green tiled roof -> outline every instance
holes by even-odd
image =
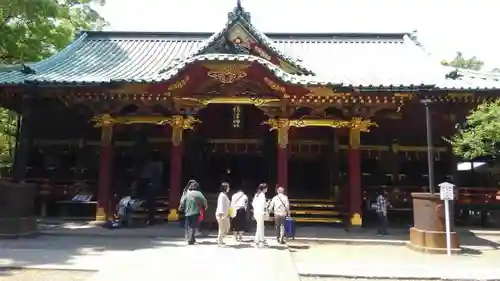
[[[445,79],[446,72],[438,61],[433,60],[407,33],[330,33],[326,34],[262,33],[252,25],[248,14],[242,10],[235,10],[230,16],[227,26],[216,34],[204,33],[158,32],[83,32],[72,43],[59,53],[48,59],[22,67],[0,70],[0,85],[39,84],[87,84],[119,82],[152,83],[168,80],[191,63],[199,61],[228,61],[233,60],[257,63],[266,68],[284,83],[307,85],[340,85],[364,90],[391,89],[414,89],[424,86],[428,88],[434,87],[460,89],[500,89],[500,82],[489,79],[462,79],[453,80]],[[302,71],[303,75],[288,74],[277,66],[262,58],[250,55],[211,53],[213,44],[224,37],[230,27],[236,24],[240,24],[270,50],[296,68]]]

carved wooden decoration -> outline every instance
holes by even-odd
[[[231,84],[239,80],[244,78],[248,75],[246,71],[250,66],[249,64],[233,63],[207,63],[202,66],[208,69],[207,76],[219,82],[224,85],[225,84]]]

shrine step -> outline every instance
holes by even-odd
[[[299,199],[290,199],[291,215],[295,219],[297,223],[304,223],[311,224],[309,223],[330,224],[340,224],[345,222],[345,214],[343,208],[343,206],[335,204],[331,199],[311,199],[301,198]]]
[[[159,221],[165,220],[166,222],[169,213],[168,198],[164,197],[157,197],[156,200],[156,210],[155,219]],[[147,209],[145,203],[142,203],[141,205],[132,216],[133,218],[140,219],[145,219],[147,216]]]

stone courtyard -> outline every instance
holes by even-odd
[[[342,229],[305,227],[299,229],[297,240],[289,241],[287,247],[272,243],[270,228],[268,233],[270,244],[268,249],[254,249],[251,244],[251,237],[247,236],[244,243],[237,243],[228,237],[228,247],[220,248],[214,245],[213,233],[208,233],[197,246],[186,247],[182,238],[182,230],[177,227],[160,226],[144,229],[107,230],[77,223],[42,225],[42,235],[34,239],[0,240],[0,280],[14,281],[43,280],[59,281],[137,280],[145,277],[149,280],[179,280],[184,280],[187,273],[190,280],[233,280],[235,275],[241,276],[240,280],[274,280],[293,281],[332,280],[395,279],[428,280],[437,278],[452,280],[468,279],[483,280],[500,279],[498,264],[500,257],[500,232],[494,231],[472,232],[463,230],[462,239],[465,253],[459,256],[422,255],[405,248],[404,230],[392,229],[392,235],[381,238],[375,236],[370,230],[352,233]]]

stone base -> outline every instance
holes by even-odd
[[[35,217],[26,217],[24,218],[0,218],[0,238],[14,238],[29,237],[36,236],[38,233],[37,222]]]
[[[410,229],[410,240],[408,244],[408,247],[416,251],[425,253],[440,254],[447,254],[446,236],[446,232],[418,230],[414,227]],[[459,254],[461,251],[458,241],[458,236],[456,232],[451,232],[451,250],[452,254]]]

